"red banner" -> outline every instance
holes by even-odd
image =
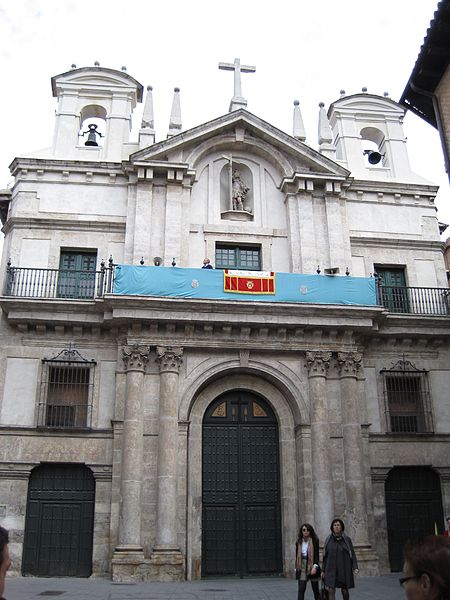
[[[224,291],[227,292],[251,294],[275,294],[275,272],[248,271],[224,270]]]

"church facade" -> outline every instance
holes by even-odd
[[[5,239],[1,266],[0,471],[0,519],[11,532],[11,552],[17,572],[41,576],[89,576],[109,573],[115,581],[196,579],[204,576],[293,574],[296,533],[302,521],[312,522],[323,544],[333,517],[342,517],[354,544],[363,575],[400,570],[402,545],[411,533],[442,531],[450,506],[450,411],[448,402],[450,351],[450,301],[434,199],[437,188],[410,171],[402,122],[405,110],[389,98],[366,93],[343,95],[328,108],[319,106],[319,150],[306,144],[299,104],[294,105],[293,135],[286,134],[248,111],[240,87],[240,63],[235,60],[235,91],[228,114],[182,132],[178,89],[175,93],[168,139],[155,142],[151,88],[147,92],[138,143],[129,142],[132,110],[145,98],[142,85],[125,72],[99,67],[74,68],[51,79],[57,103],[53,147],[12,161],[13,188],[0,192],[0,203]],[[215,269],[199,269],[207,256]]]

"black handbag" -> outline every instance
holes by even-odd
[[[319,595],[320,600],[328,600],[329,596],[328,594],[328,590],[326,589],[324,580],[323,578],[321,584],[320,588]]]

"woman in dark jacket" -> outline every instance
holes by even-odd
[[[334,519],[330,527],[331,533],[324,542],[323,567],[322,577],[328,592],[329,600],[335,600],[335,592],[336,588],[341,588],[343,600],[349,600],[349,589],[354,587],[354,574],[358,573],[358,566],[351,539],[344,532],[345,527],[342,519]]]
[[[310,580],[315,600],[319,600],[319,588],[318,579],[320,575],[319,560],[319,540],[312,526],[307,523],[303,523],[300,528],[296,545],[296,578],[298,581],[298,600],[304,600],[306,586],[309,579]]]

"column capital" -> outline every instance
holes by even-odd
[[[127,372],[128,371],[144,371],[149,359],[150,355],[150,347],[146,346],[141,346],[137,344],[126,346],[122,347],[122,358]]]
[[[308,372],[309,377],[315,377],[320,376],[325,377],[329,368],[330,364],[331,356],[331,351],[306,351],[306,365]]]
[[[357,352],[338,352],[337,361],[338,365],[338,369],[340,377],[357,377],[359,370],[361,367],[362,358],[362,354]]]
[[[157,347],[156,352],[156,359],[160,366],[160,372],[172,372],[179,373],[179,370],[183,361],[183,348],[179,347],[169,347]]]

